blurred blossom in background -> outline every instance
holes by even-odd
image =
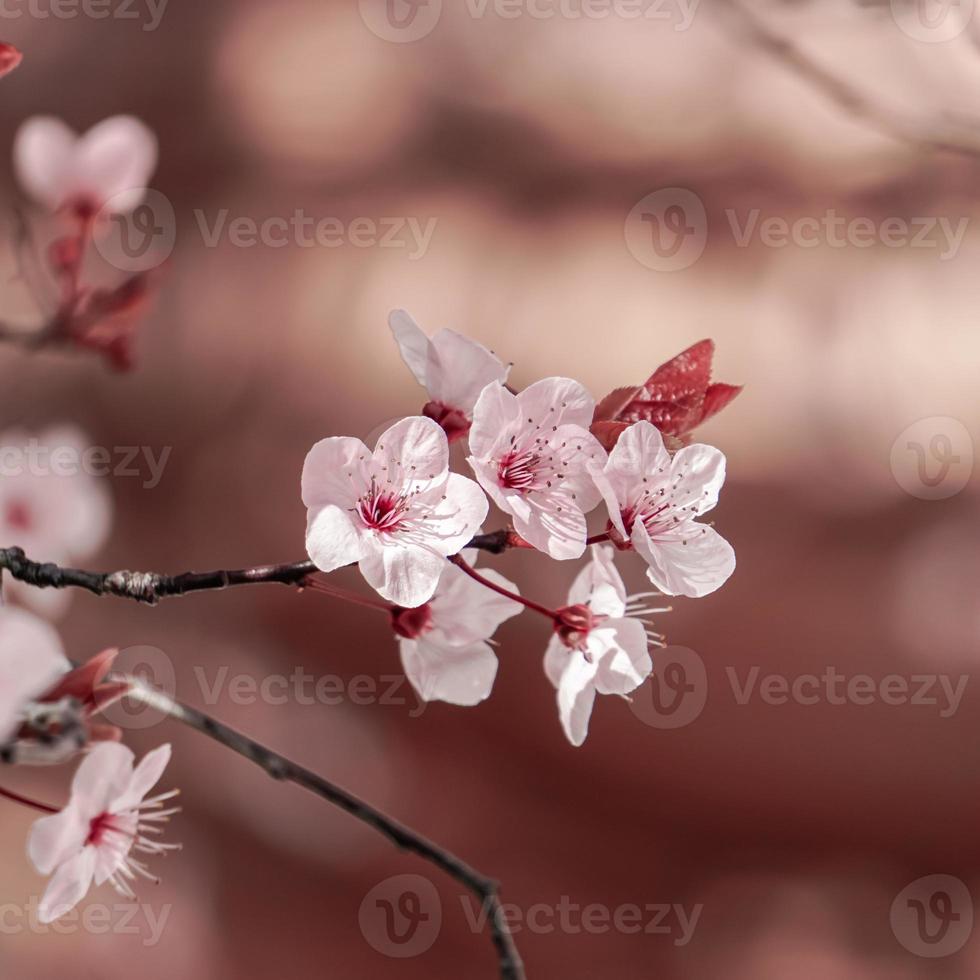
[[[22,2],[0,12],[0,35],[26,53],[23,65],[1,83],[4,146],[27,116],[53,112],[80,132],[110,114],[133,113],[158,134],[161,160],[152,184],[169,206],[174,249],[158,269],[160,296],[138,335],[136,371],[111,376],[95,358],[0,348],[0,429],[36,432],[68,423],[97,445],[171,448],[159,483],[109,474],[97,493],[112,501],[112,536],[86,542],[91,566],[163,569],[230,567],[303,557],[302,457],[324,435],[373,436],[424,400],[388,333],[387,312],[405,307],[430,331],[448,325],[512,361],[516,387],[552,374],[578,378],[596,395],[643,380],[662,361],[705,336],[716,340],[715,377],[746,386],[741,399],[697,434],[726,453],[730,480],[717,516],[740,561],[727,587],[697,603],[680,599],[661,628],[704,662],[701,679],[657,672],[630,704],[605,698],[584,748],[572,750],[543,704],[554,697],[539,660],[546,640],[529,616],[502,626],[495,697],[474,709],[418,703],[407,684],[385,697],[383,679],[401,675],[397,644],[369,612],[277,588],[202,596],[149,609],[77,595],[58,626],[68,651],[84,657],[107,646],[157,650],[178,694],[367,797],[502,881],[530,977],[591,978],[968,978],[980,963],[973,905],[980,898],[978,654],[980,650],[979,504],[974,442],[980,433],[980,102],[980,26],[970,4],[650,0],[644,4],[311,0],[109,5],[106,17]],[[0,808],[12,869],[0,897],[0,969],[7,976],[173,977],[493,977],[495,963],[465,895],[364,828],[187,733],[166,729],[184,799],[182,859],[167,862],[165,886],[142,890],[138,928],[83,925],[42,936],[28,905],[44,884],[15,853],[30,821],[17,808]],[[430,945],[414,951],[379,939],[358,909],[371,890],[404,873],[431,878],[441,923]],[[30,324],[33,308],[13,254],[21,196],[4,161],[3,317]],[[560,602],[570,576],[533,554],[508,553],[493,566]],[[300,668],[333,684],[327,701],[289,683],[251,700],[240,692]],[[683,725],[651,723],[700,684],[704,707]],[[164,740],[155,725],[132,725],[136,753]],[[844,676],[841,698],[820,681],[829,667]],[[623,568],[631,592],[644,587],[640,568]],[[113,266],[110,244],[91,263]],[[50,777],[31,772],[39,796]]]

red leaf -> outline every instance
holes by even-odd
[[[643,420],[651,422],[665,435],[681,439],[702,422],[722,409],[741,391],[740,387],[724,384],[710,384],[714,343],[708,338],[693,345],[658,368],[643,385],[633,388],[625,387],[614,390],[601,401],[597,407],[592,432],[607,449],[614,445],[619,433],[628,425]]]
[[[20,64],[23,57],[20,51],[12,45],[8,43],[0,42],[0,78],[8,74],[17,68]]]

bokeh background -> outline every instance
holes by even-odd
[[[662,361],[704,336],[717,340],[715,379],[746,385],[741,398],[698,434],[728,454],[730,475],[714,523],[737,548],[738,572],[718,594],[677,602],[660,627],[704,666],[703,709],[685,720],[656,707],[685,691],[655,677],[630,703],[599,698],[584,748],[565,743],[541,660],[547,633],[528,615],[502,627],[494,697],[475,709],[419,704],[404,683],[387,699],[349,693],[329,703],[250,703],[232,683],[303,671],[350,691],[389,688],[401,671],[387,623],[369,611],[277,587],[201,595],[148,608],[78,594],[59,625],[67,648],[78,658],[115,644],[186,698],[353,789],[503,881],[530,977],[551,980],[969,978],[980,968],[980,937],[969,929],[980,888],[978,697],[980,510],[971,449],[980,421],[979,59],[972,8],[797,1],[749,8],[794,49],[780,57],[729,1],[647,4],[637,20],[630,5],[542,5],[407,4],[316,0],[172,2],[162,10],[113,2],[106,17],[10,0],[0,34],[26,52],[24,65],[1,84],[2,147],[28,115],[53,112],[81,130],[119,111],[137,114],[159,134],[162,160],[152,185],[173,204],[177,246],[159,273],[159,296],[140,329],[136,371],[113,375],[92,355],[0,349],[0,422],[35,429],[72,421],[98,446],[172,447],[162,481],[113,477],[114,533],[91,565],[179,571],[303,558],[302,457],[315,440],[332,433],[367,436],[425,401],[387,333],[387,311],[404,306],[430,331],[451,325],[513,361],[517,386],[557,373],[581,379],[596,395],[643,378]],[[3,807],[0,969],[5,977],[187,977],[492,978],[497,971],[491,943],[470,924],[478,913],[460,888],[360,825],[187,731],[135,716],[128,739],[139,750],[170,739],[185,809],[170,831],[186,848],[163,865],[164,884],[142,888],[134,936],[115,910],[108,936],[78,923],[44,935],[24,911],[43,886],[22,855],[30,814]],[[313,219],[403,221],[398,243],[236,247],[227,233],[211,248],[203,231],[221,218],[290,218],[297,209]],[[386,943],[358,918],[364,897],[395,874],[430,880],[442,918],[430,949]],[[873,678],[873,695],[805,703],[736,695],[752,671],[793,680],[828,669]],[[844,217],[872,227],[843,244],[737,238],[754,212],[758,221]],[[525,590],[559,602],[575,570],[524,552],[490,560]],[[641,919],[659,931],[560,923],[560,904],[670,907]],[[658,202],[675,202],[680,188],[692,234],[675,269],[649,239]],[[928,916],[917,947],[904,888],[934,874],[952,902],[956,921]],[[13,262],[9,219],[1,290],[5,318],[30,323],[34,306]],[[932,678],[929,704],[888,704],[879,684],[890,675]],[[59,798],[68,772],[10,773],[20,789]],[[928,224],[921,241],[897,244],[880,230],[887,219]],[[0,164],[5,214],[23,204],[6,158]],[[435,226],[426,248],[408,247],[407,219]],[[642,569],[623,556],[629,586],[643,587]],[[964,231],[955,246],[943,240],[939,218]],[[111,909],[120,901],[105,889],[87,900]],[[952,707],[939,679],[966,688]],[[963,151],[931,145],[948,132]]]

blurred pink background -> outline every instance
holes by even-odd
[[[950,875],[980,898],[977,654],[980,637],[980,510],[971,449],[980,420],[978,159],[884,136],[734,29],[727,3],[662,4],[646,17],[562,14],[508,16],[469,2],[419,7],[408,30],[432,29],[416,40],[384,38],[385,4],[308,0],[169,3],[157,22],[143,0],[105,18],[44,16],[11,0],[0,34],[25,52],[24,66],[2,82],[3,147],[28,115],[54,113],[81,130],[114,113],[133,112],[158,132],[162,161],[152,185],[173,203],[178,237],[153,310],[140,327],[137,370],[117,376],[86,355],[0,349],[2,427],[77,423],[95,445],[173,447],[160,483],[116,475],[112,540],[89,566],[180,571],[304,558],[299,475],[306,449],[325,435],[367,435],[425,402],[390,338],[385,316],[403,306],[429,331],[449,325],[513,360],[516,387],[555,373],[579,378],[596,396],[633,382],[702,336],[716,339],[715,379],[745,385],[744,394],[697,435],[727,453],[729,478],[713,520],[738,552],[738,570],[722,591],[701,600],[677,600],[658,626],[705,664],[706,703],[689,723],[667,728],[653,698],[672,695],[654,679],[629,703],[600,698],[584,748],[567,745],[541,663],[547,632],[527,615],[499,631],[501,667],[492,699],[473,710],[419,703],[403,683],[390,703],[238,704],[230,680],[306,672],[388,688],[401,669],[387,625],[368,611],[278,587],[194,596],[148,608],[78,594],[59,628],[77,658],[114,644],[176,679],[176,693],[360,793],[502,882],[530,977],[550,980],[968,978],[980,965],[969,897],[947,939],[914,953],[915,937],[891,914],[905,887],[925,876]],[[0,971],[7,977],[187,977],[490,978],[497,974],[491,943],[470,924],[477,911],[457,885],[350,819],[188,731],[137,721],[127,741],[140,750],[170,739],[185,809],[169,831],[185,848],[160,867],[165,883],[140,890],[139,935],[76,926],[42,936],[21,912],[43,886],[22,855],[30,814],[0,807],[7,870],[0,899]],[[927,131],[944,115],[968,121],[976,114],[980,64],[972,23],[945,39],[921,35],[898,0],[890,6],[828,2],[753,7],[847,84]],[[224,208],[228,217],[401,221],[397,242],[304,247],[205,241]],[[792,681],[833,667],[848,678],[931,677],[930,704],[859,703],[737,696],[753,668]],[[403,873],[431,880],[442,917],[431,947],[414,955],[364,929],[358,911],[371,889]],[[634,208],[662,188],[688,190],[703,207],[703,255],[669,272],[643,238]],[[890,218],[930,230],[919,244],[800,242],[738,241],[749,217],[822,220],[830,212],[880,228]],[[549,601],[561,601],[576,569],[527,553],[480,559]],[[562,904],[640,907],[651,932],[563,925],[551,913]],[[956,453],[942,499],[927,499],[910,442],[947,434]],[[3,315],[29,322],[31,306],[7,245],[3,254]],[[57,799],[67,772],[17,772],[17,785]],[[21,202],[7,156],[0,164],[6,215]],[[644,587],[640,563],[622,558],[629,587]],[[408,219],[434,229],[424,248],[410,238]],[[120,899],[102,889],[87,903],[115,907]],[[963,695],[948,705],[941,677]],[[963,235],[946,241],[939,218]]]

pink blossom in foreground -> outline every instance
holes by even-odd
[[[134,116],[120,115],[103,120],[80,136],[60,120],[49,116],[36,116],[24,121],[15,136],[13,154],[15,172],[24,191],[37,202],[52,212],[68,208],[85,215],[93,215],[111,202],[112,212],[124,214],[134,209],[142,200],[157,163],[157,141],[153,132]]]
[[[519,603],[498,594],[475,581],[454,565],[446,563],[434,595],[428,603],[413,609],[394,609],[391,620],[399,639],[400,654],[405,674],[421,699],[425,701],[439,700],[469,707],[489,697],[497,673],[498,661],[488,642],[502,622],[519,614],[523,608]],[[513,593],[517,592],[516,586],[494,570],[481,570],[482,576]]]
[[[588,466],[603,467],[607,454],[588,430],[594,410],[593,399],[580,383],[564,378],[547,378],[514,395],[497,382],[487,386],[478,399],[469,436],[470,463],[481,485],[503,511],[512,516],[515,530],[527,543],[557,559],[576,559],[584,553],[587,533],[585,515],[601,500]]]
[[[648,565],[647,574],[653,584],[666,594],[699,597],[715,591],[730,577],[736,565],[733,547],[710,526],[695,520],[715,506],[725,478],[725,457],[718,449],[698,443],[681,449],[671,458],[657,427],[643,420],[629,427],[620,435],[604,469],[592,473],[608,507],[611,523],[610,534],[617,546],[635,549]]]
[[[70,668],[57,632],[45,621],[24,610],[9,606],[0,606],[0,745],[6,744],[16,733],[23,721],[28,704],[39,697],[62,677]]]
[[[134,851],[156,856],[180,848],[146,835],[159,833],[159,823],[167,821],[179,808],[163,809],[163,803],[177,794],[176,790],[145,800],[147,794],[159,780],[172,754],[168,744],[151,751],[134,769],[134,755],[127,747],[107,741],[96,746],[83,760],[74,776],[69,804],[60,812],[37,820],[28,840],[28,855],[39,873],[52,876],[39,907],[39,921],[49,923],[68,913],[85,896],[94,881],[97,886],[109,881],[119,893],[130,899],[136,897],[131,883],[140,877],[156,881],[143,862],[132,856]]]
[[[494,381],[504,383],[510,370],[495,355],[480,344],[448,329],[439,330],[430,340],[406,311],[396,310],[389,315],[389,325],[397,343],[403,360],[418,381],[427,391],[431,399],[424,407],[423,414],[442,425],[450,442],[463,437],[469,431],[474,407],[483,387]]]
[[[105,543],[111,529],[112,505],[108,489],[102,479],[87,472],[84,463],[89,446],[83,434],[73,427],[50,428],[34,438],[24,431],[8,431],[0,435],[0,547],[21,547],[33,560],[69,564],[83,562],[92,557]],[[5,576],[4,593],[43,615],[53,619],[64,613],[71,601],[70,590],[36,589]]]
[[[335,437],[322,440],[307,454],[302,475],[302,499],[308,510],[306,545],[311,560],[325,573],[356,562],[368,583],[385,599],[403,607],[415,607],[430,600],[449,556],[458,553],[471,539],[487,516],[488,502],[476,482],[448,471],[449,452],[446,434],[436,422],[424,417],[409,417],[393,425],[381,435],[373,453],[357,438]]]
[[[581,746],[586,738],[596,693],[626,696],[641,684],[652,671],[652,663],[648,650],[649,641],[659,642],[660,636],[651,632],[642,615],[668,611],[663,608],[643,608],[642,603],[651,593],[627,597],[625,586],[613,562],[613,548],[608,545],[592,545],[592,560],[577,576],[569,592],[568,605],[559,611],[559,621],[547,649],[544,662],[545,673],[556,689],[560,720],[566,736],[574,746]]]

